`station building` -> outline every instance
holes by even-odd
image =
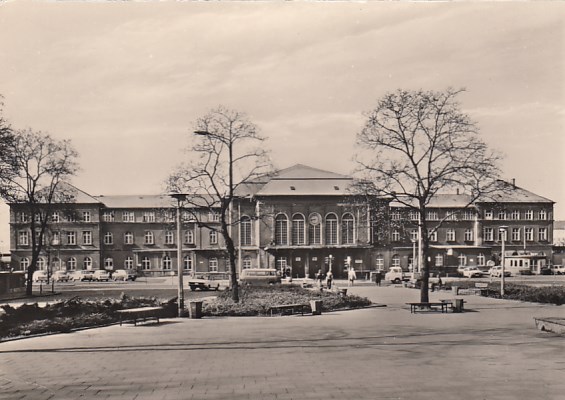
[[[356,194],[352,177],[297,164],[270,176],[247,183],[238,193],[231,210],[231,221],[238,221],[230,229],[237,251],[238,271],[247,268],[276,268],[295,277],[313,277],[319,269],[326,273],[330,268],[337,278],[345,277],[346,269],[352,266],[361,277],[373,270],[384,270],[397,265],[408,271],[416,266],[418,240],[417,215],[398,204],[382,199],[372,199]],[[45,247],[38,262],[39,269],[64,270],[91,269],[131,269],[145,276],[168,276],[177,272],[176,200],[164,195],[92,196],[76,188],[74,202],[52,205]],[[535,255],[539,263],[548,262],[552,257],[553,202],[510,183],[500,181],[501,193],[496,199],[469,204],[469,198],[461,193],[437,195],[428,207],[428,221],[442,221],[441,226],[432,232],[430,261],[433,269],[448,274],[459,266],[485,266],[500,259],[502,241],[501,226],[508,232],[505,241],[507,254]],[[219,215],[203,209],[196,221],[190,213],[181,210],[181,231],[182,265],[185,273],[228,271],[229,265],[222,235],[197,222],[219,227]],[[12,266],[15,270],[25,270],[31,260],[31,236],[29,216],[22,204],[10,204],[10,219]]]

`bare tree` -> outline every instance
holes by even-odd
[[[409,91],[401,90],[387,94],[378,101],[376,108],[366,114],[367,120],[356,141],[360,151],[357,156],[358,170],[364,176],[365,190],[399,203],[403,206],[418,213],[419,217],[418,225],[422,233],[423,272],[422,277],[421,302],[428,302],[429,260],[430,237],[441,225],[443,220],[431,222],[426,219],[428,206],[435,195],[458,189],[468,195],[468,206],[472,205],[476,200],[497,189],[500,155],[490,150],[481,139],[475,122],[462,112],[456,98],[463,90],[448,89],[443,92],[429,91]]]
[[[51,213],[56,204],[72,202],[74,197],[74,188],[62,181],[77,172],[78,166],[76,160],[77,154],[68,140],[57,141],[48,134],[27,129],[14,132],[14,139],[0,160],[2,173],[0,177],[0,195],[7,203],[20,205],[19,209],[23,210],[29,218],[31,241],[32,259],[27,271],[28,277],[26,293],[32,295],[32,276],[36,269],[39,256],[46,242]]]
[[[232,227],[239,224],[232,210],[234,200],[240,194],[246,195],[245,184],[271,171],[271,165],[266,151],[261,147],[264,139],[258,132],[257,128],[245,114],[219,106],[197,120],[194,127],[195,143],[187,152],[187,157],[190,161],[182,165],[168,178],[167,188],[170,192],[188,194],[184,198],[184,210],[189,213],[198,225],[219,233],[223,237],[229,261],[232,297],[235,302],[239,302],[239,295],[236,271],[236,250],[232,234]],[[211,213],[218,215],[218,224],[203,216]]]

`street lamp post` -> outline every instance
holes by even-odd
[[[500,225],[499,230],[501,237],[501,287],[500,289],[501,297],[504,296],[505,292],[505,287],[504,289],[505,283],[505,247],[506,235],[508,228],[507,226],[501,226]]]
[[[178,317],[181,317],[185,315],[184,306],[184,296],[183,277],[182,254],[182,244],[181,221],[181,202],[186,199],[186,195],[179,193],[173,193],[169,196],[177,200],[176,217],[176,225],[177,247],[177,263],[178,285]]]
[[[330,272],[334,273],[332,271],[332,267],[333,255],[329,255],[328,260],[329,258],[329,272]]]

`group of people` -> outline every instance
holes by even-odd
[[[322,270],[318,270],[316,277],[317,284],[320,289],[323,285],[324,277],[325,279],[327,288],[330,289],[332,288],[333,280],[333,274],[331,270],[324,276]],[[351,267],[348,271],[348,286],[353,286],[356,279],[357,279],[355,270]]]

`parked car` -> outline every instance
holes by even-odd
[[[500,266],[495,266],[491,268],[490,268],[488,273],[490,277],[501,277],[502,275],[502,267]],[[507,277],[511,276],[511,275],[510,271],[506,270],[504,272],[504,276]]]
[[[93,280],[98,281],[104,281],[108,282],[110,280],[110,276],[108,272],[104,270],[95,270],[93,276]]]
[[[53,272],[52,279],[56,282],[68,282],[70,279],[70,277],[67,271],[62,271],[61,270]]]
[[[560,275],[565,274],[565,266],[561,265],[551,265],[550,268],[551,273],[555,275]]]
[[[39,270],[38,270],[33,273],[32,280],[35,282],[47,282],[48,280],[48,276],[46,272],[47,271]]]
[[[73,281],[93,281],[94,279],[93,274],[94,276],[94,271],[92,270],[76,270],[78,271],[73,271],[70,275],[70,279]]]
[[[111,278],[115,281],[125,281],[129,280],[134,281],[137,279],[137,273],[132,270],[128,270],[120,269],[113,272]]]
[[[276,269],[262,269],[244,269],[241,273],[239,281],[240,281],[242,285],[266,285],[281,284],[281,277],[279,273]]]
[[[463,277],[469,278],[482,277],[483,273],[483,272],[476,267],[467,267],[462,271]]]
[[[214,272],[210,272],[208,273],[198,273],[192,278],[188,279],[188,284],[191,290],[194,291],[197,289],[204,290],[218,290],[221,288],[228,288],[230,284],[229,277],[230,279],[230,273]]]

